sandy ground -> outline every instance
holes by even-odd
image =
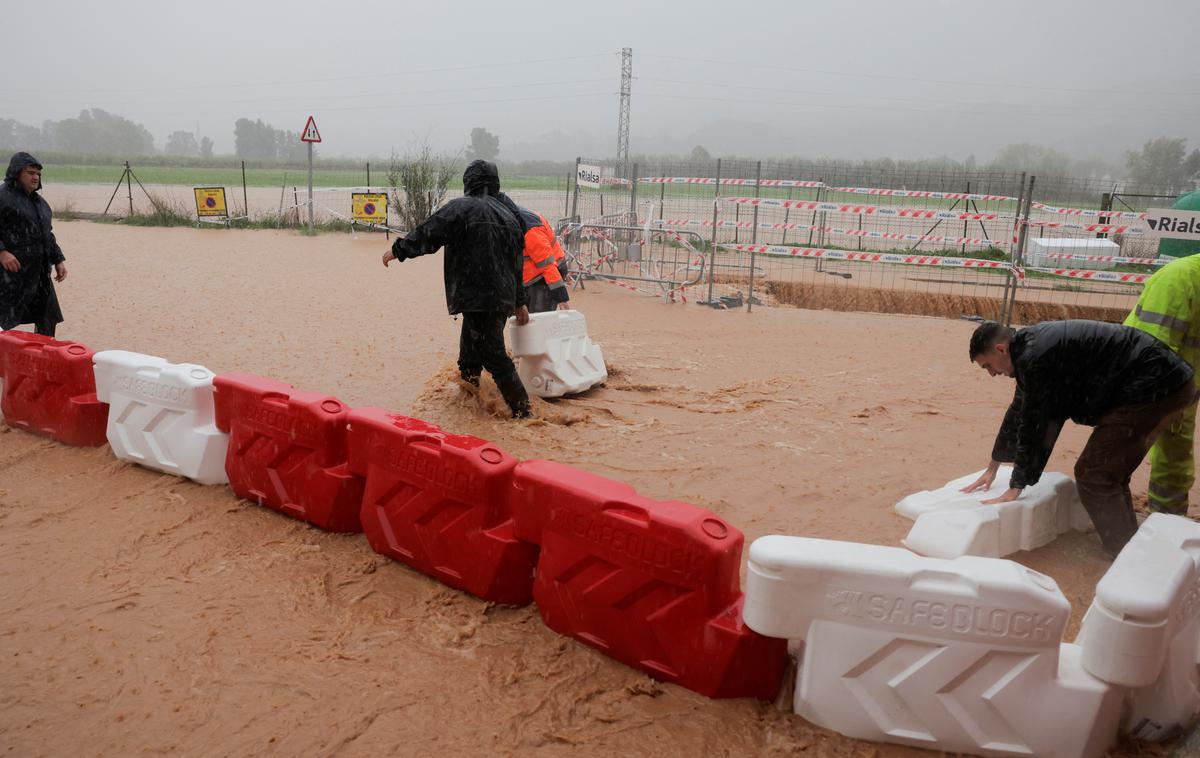
[[[923,752],[857,742],[816,728],[768,703],[711,700],[649,678],[542,627],[535,608],[494,608],[372,553],[362,537],[330,535],[238,499],[225,487],[206,487],[118,462],[107,449],[74,449],[5,428],[0,437],[0,741],[3,755],[476,755],[480,754],[763,755],[919,755]],[[574,295],[613,371],[608,385],[575,399],[535,403],[536,419],[514,423],[490,412],[499,405],[493,386],[477,401],[451,382],[458,325],[445,314],[438,255],[383,269],[380,237],[181,229],[138,229],[75,222],[56,225],[71,271],[59,292],[67,318],[60,334],[98,349],[119,348],[270,376],[335,395],[353,405],[380,405],[493,440],[519,458],[546,457],[629,482],[648,496],[681,499],[714,510],[753,538],[782,533],[896,545],[910,524],[890,510],[898,498],[982,467],[1012,388],[1010,380],[990,378],[966,359],[971,323],[959,320],[770,308],[747,313],[668,304],[599,282]],[[1067,637],[1072,637],[1107,561],[1094,535],[1072,535],[1016,560],[1054,577],[1074,606]],[[1087,430],[1066,428],[1048,470],[1070,470]],[[1145,493],[1146,466],[1134,478],[1134,492]]]

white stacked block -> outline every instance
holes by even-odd
[[[805,643],[794,698],[794,710],[808,720],[851,737],[982,755],[1099,756],[1115,741],[1123,692],[1096,678],[1081,666],[1079,648],[1059,644],[1070,606],[1053,580],[1010,561],[973,557],[946,560],[918,556],[904,549],[771,535],[755,541],[750,550],[744,614],[746,624],[759,633]]]
[[[518,373],[527,391],[540,397],[554,397],[581,392],[606,380],[607,372],[600,346],[592,342],[588,336],[585,316],[577,310],[557,310],[548,312],[531,314],[529,324],[518,326],[513,318],[508,320],[509,340],[514,357],[518,358]]]
[[[1037,484],[1024,488],[1018,500],[992,505],[982,505],[981,501],[997,497],[1007,489],[1013,467],[1001,466],[991,486],[985,491],[964,493],[960,490],[978,479],[982,472],[956,479],[936,490],[919,492],[904,498],[895,507],[896,511],[916,522],[902,543],[909,549],[926,556],[950,559],[966,555],[998,558],[1022,550],[1032,550],[1050,543],[1060,534],[1072,530],[1087,531],[1092,524],[1081,503],[1073,480],[1061,473],[1044,473]]]
[[[1200,716],[1200,524],[1184,517],[1154,513],[1145,521],[1098,584],[1092,605],[1086,614],[1077,641],[1083,651],[1083,666],[1098,679],[1134,689],[1130,696],[1130,709],[1122,729],[1142,739],[1163,739]]]
[[[93,356],[98,399],[109,404],[107,438],[116,456],[153,469],[189,478],[203,484],[219,484],[229,482],[224,467],[229,436],[217,429],[214,422],[213,373],[206,368],[195,364],[172,364],[162,358],[132,352],[112,350],[98,352]]]

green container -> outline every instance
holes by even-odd
[[[1200,252],[1200,241],[1192,240],[1162,239],[1159,244],[1158,253],[1159,257],[1173,257],[1177,258],[1186,257]],[[1200,211],[1200,190],[1182,194],[1172,207],[1179,210]]]

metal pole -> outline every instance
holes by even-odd
[[[827,215],[825,211],[820,211],[820,218],[818,230],[818,239],[817,246],[824,249],[824,229],[826,225]],[[820,185],[817,190],[817,203],[822,202],[825,196],[826,189],[824,181],[824,176],[819,177]],[[823,267],[824,259],[819,257],[816,259],[815,272],[823,272]],[[818,211],[814,210],[813,217],[813,225],[817,225],[817,219]],[[812,240],[813,230],[809,231],[809,245],[812,246]]]
[[[997,319],[1000,323],[1007,325],[1007,309],[1009,292],[1015,276],[1011,266],[1017,238],[1019,225],[1019,214],[1023,199],[1025,181],[1024,174],[1022,172],[1017,197],[1017,204],[1014,214],[1014,224],[1009,241],[1009,260],[1010,266],[1005,275],[1000,307]]]
[[[969,220],[964,219],[962,236],[965,238],[968,232],[968,228]],[[971,184],[969,180],[966,184],[966,194],[970,196],[971,190]],[[965,256],[966,248],[965,240],[962,244],[962,255],[963,253]]]
[[[785,214],[783,222],[784,226],[783,233],[782,231],[781,245],[787,245],[787,231],[788,233],[787,225],[789,222],[791,206],[785,208]],[[793,188],[789,186],[787,197],[789,201],[793,198]]]
[[[752,312],[752,307],[754,284],[755,262],[755,253],[752,248],[751,252],[748,282],[747,313]],[[757,239],[759,207],[755,204],[753,214],[752,244],[757,244]],[[758,161],[756,167],[755,194],[756,199],[760,196],[761,186],[761,161]]]
[[[369,190],[371,186],[370,177],[370,163],[368,160],[366,163],[366,179],[367,187]]]
[[[634,163],[634,173],[629,175],[629,217],[634,219],[631,224],[637,226],[637,163]]]
[[[1027,190],[1025,194],[1024,211],[1019,216],[1022,220],[1019,238],[1015,253],[1016,264],[1018,268],[1024,267],[1024,252],[1027,239],[1028,220],[1031,209],[1033,191],[1036,177],[1030,176]],[[1017,293],[1017,286],[1015,280],[1010,299],[1009,317],[1004,324],[1009,325],[1015,310],[1015,304]]]
[[[721,159],[718,157],[716,165],[715,194],[714,194],[713,217],[712,229],[710,247],[710,255],[709,276],[707,300],[710,304],[712,301],[714,278],[714,273],[717,251],[717,229],[719,206],[720,193]]]
[[[245,160],[241,161],[241,166],[243,185],[243,190],[244,212],[247,217],[247,221],[249,218],[249,212],[247,196],[245,168]]]
[[[126,176],[124,171],[116,184],[104,211],[102,215],[107,215],[115,196],[119,190],[120,184],[124,182]]]
[[[824,186],[823,181],[823,176],[819,180],[822,184],[817,188],[816,197],[816,201],[821,203],[822,195],[822,191]],[[810,222],[810,226],[816,226],[818,211],[814,209]],[[808,238],[807,246],[811,248],[813,241],[813,230],[810,228]],[[821,262],[818,258],[818,264]]]
[[[1112,203],[1113,197],[1111,193],[1106,192],[1101,195],[1101,211],[1111,211],[1113,206]],[[1107,215],[1102,213],[1098,219],[1101,224],[1109,224],[1111,221],[1111,215]],[[1107,238],[1107,233],[1101,232],[1096,235],[1098,239],[1103,239]]]
[[[575,163],[574,190],[571,203],[570,216],[573,220],[577,220],[579,193],[579,186],[578,182],[579,168],[582,159],[578,156]]]
[[[1021,230],[1021,212],[1024,202],[1026,191],[1026,174],[1022,172],[1020,180],[1020,188],[1018,193],[1013,232],[1010,241],[1010,254],[1009,258],[1010,266],[1005,282],[1002,298],[1000,317],[1000,321],[1006,326],[1010,325],[1011,308],[1010,303],[1010,295],[1014,294],[1017,284],[1017,277],[1014,269],[1017,259],[1017,251],[1019,235]]]
[[[313,142],[307,142],[308,150],[308,227],[309,233],[313,233],[314,227],[313,186]]]
[[[128,161],[125,161],[125,167],[127,188],[129,205],[129,213],[131,217],[133,213],[132,197],[131,186],[132,182],[130,165]]]

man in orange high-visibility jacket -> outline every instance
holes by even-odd
[[[565,253],[556,238],[552,227],[541,215],[523,207],[518,207],[521,215],[521,220],[526,227],[523,267],[523,282],[526,292],[528,307],[531,313],[570,309],[569,292],[566,284],[567,266]]]

